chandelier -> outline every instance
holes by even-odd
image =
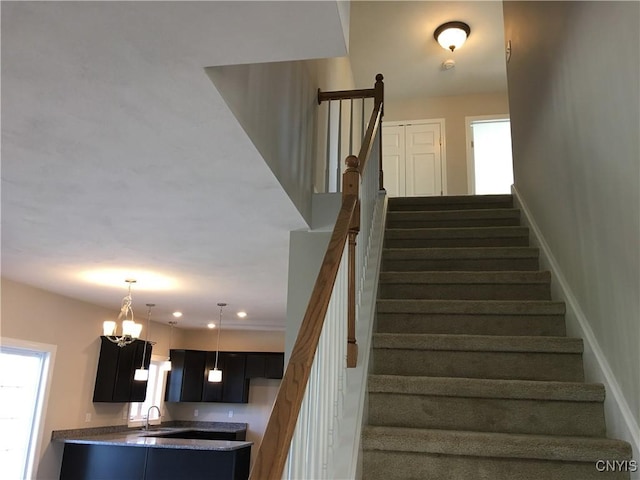
[[[131,292],[131,287],[133,283],[137,283],[135,279],[126,279],[125,281],[128,285],[128,294],[122,299],[121,309],[116,321],[107,321],[103,322],[103,334],[107,339],[121,347],[128,345],[135,341],[140,335],[142,328],[141,324],[135,323],[134,319],[133,310],[131,306],[132,301]],[[122,321],[122,335],[116,335],[117,322]]]

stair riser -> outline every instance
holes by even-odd
[[[531,271],[538,270],[538,258],[499,258],[493,259],[487,258],[475,259],[471,258],[467,259],[457,259],[453,258],[443,259],[389,259],[383,257],[382,264],[382,271],[394,271],[398,272],[405,271]]]
[[[536,284],[380,284],[379,298],[384,299],[445,299],[468,300],[550,300],[550,289],[549,284],[534,283]]]
[[[605,436],[605,429],[603,404],[598,402],[580,402],[484,398],[475,398],[369,392],[369,425],[454,430],[555,435]]]
[[[480,457],[389,451],[367,450],[363,451],[363,466],[366,480],[387,480],[392,479],[415,480],[460,480],[464,479],[485,480],[629,480],[629,473],[621,472],[599,472],[595,467],[595,462],[567,462],[489,457]]]
[[[479,203],[471,203],[443,204],[437,205],[425,203],[400,204],[389,201],[389,212],[441,212],[449,210],[490,210],[509,209],[513,209],[513,202]]]
[[[520,225],[519,218],[508,218],[490,218],[468,219],[462,218],[458,219],[454,218],[448,219],[437,219],[429,220],[425,219],[407,220],[389,218],[387,221],[387,228],[396,229],[436,228],[480,227],[516,226]]]
[[[423,210],[441,210],[450,209],[461,210],[465,209],[504,208],[513,208],[513,196],[509,194],[499,195],[469,196],[467,195],[438,197],[434,196],[426,197],[393,197],[389,198],[389,209],[396,210],[416,209]]]
[[[573,353],[554,353],[463,351],[435,350],[413,350],[382,348],[374,348],[373,353],[373,365],[372,374],[407,375],[449,377],[562,381],[584,381],[582,355]]]
[[[384,333],[449,334],[529,336],[562,336],[566,334],[564,316],[490,315],[423,314],[389,313],[377,313],[377,332]]]
[[[470,203],[448,204],[410,203],[412,204],[400,204],[397,202],[389,201],[389,212],[424,211],[436,211],[461,210],[510,209],[514,209],[512,201],[489,203]]]
[[[494,238],[490,237],[482,238],[477,237],[475,238],[386,238],[384,244],[385,248],[406,248],[455,247],[519,247],[528,246],[529,242],[527,237],[498,237]]]

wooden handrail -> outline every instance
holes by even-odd
[[[382,74],[376,74],[376,82],[373,88],[368,89],[348,90],[324,92],[319,89],[318,88],[317,99],[319,105],[324,101],[364,98],[374,98],[376,104],[382,103],[384,95],[384,87],[383,80],[384,78]]]
[[[251,480],[280,480],[288,454],[318,343],[345,245],[358,200],[355,195],[348,195],[344,199],[303,320],[283,379],[253,467],[250,474]]]
[[[383,113],[383,102],[384,88],[382,75],[378,73],[373,91],[374,107],[358,157],[351,155],[346,158],[347,168],[343,175],[342,204],[295,343],[249,478],[253,480],[280,480],[285,466],[318,345],[345,247],[348,241],[347,365],[355,368],[358,353],[355,335],[355,282],[355,254],[356,240],[360,227],[360,212],[359,189],[360,180],[373,146],[373,142],[378,131]],[[318,101],[343,98],[358,98],[362,96],[363,89],[349,92],[318,92]]]

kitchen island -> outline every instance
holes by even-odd
[[[247,480],[249,473],[251,442],[244,441],[246,428],[245,424],[216,424],[196,427],[165,427],[148,431],[127,429],[123,431],[113,431],[97,429],[81,431],[54,432],[53,440],[65,443],[60,476],[61,480],[198,480]]]

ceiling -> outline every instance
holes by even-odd
[[[126,291],[125,278],[134,277],[133,302],[138,318],[144,317],[144,303],[156,303],[152,319],[167,323],[175,309],[184,312],[178,327],[200,328],[218,317],[217,302],[229,303],[225,323],[235,328],[282,329],[285,321],[289,232],[307,226],[203,70],[210,66],[342,56],[347,52],[335,2],[319,2],[2,2],[2,275],[13,280],[113,309],[114,316]],[[352,3],[351,58],[356,82],[368,86],[378,71],[385,72],[387,97],[419,94],[437,95],[504,90],[504,78],[498,79],[494,63],[501,62],[485,53],[484,41],[502,50],[502,10],[487,2],[356,2]],[[456,18],[468,22],[473,29],[467,45],[456,54],[455,78],[444,77],[436,67],[447,55],[429,35],[438,23]],[[364,48],[367,25],[379,25],[375,49]],[[249,313],[245,320],[234,317],[240,309]]]
[[[371,84],[377,73],[383,73],[385,78],[385,100],[487,93],[507,92],[504,47],[502,1],[454,1],[442,2],[420,1],[384,2],[355,1],[351,3],[350,54],[354,78],[359,88],[363,88]],[[449,21],[463,21],[470,26],[471,32],[466,43],[453,53],[442,48],[435,40],[433,34],[438,26]],[[441,64],[448,59],[452,59],[457,63],[454,69],[444,71]]]

